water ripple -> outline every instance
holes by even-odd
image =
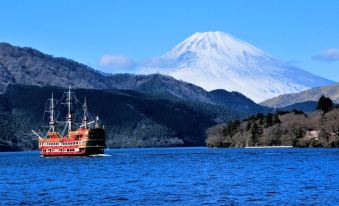
[[[0,205],[166,205],[335,205],[339,200],[339,154],[338,149],[218,149],[196,148],[162,148],[160,149],[121,149],[105,151],[109,156],[102,157],[60,158],[40,158],[37,152],[0,153]]]

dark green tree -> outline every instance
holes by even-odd
[[[259,125],[255,122],[252,126],[251,131],[251,140],[254,146],[255,145],[258,143],[260,135],[262,134],[262,128],[258,126]]]
[[[293,134],[294,136],[292,142],[293,147],[299,146],[298,143],[300,139],[304,137],[305,133],[306,133],[304,129],[300,127],[295,127],[293,130]]]
[[[230,137],[234,136],[234,135],[237,131],[240,125],[240,121],[235,121],[233,122],[229,122],[224,130],[224,132],[223,130],[225,136],[230,136]]]
[[[266,128],[272,126],[273,124],[273,115],[274,114],[270,113],[266,115],[264,119],[264,125]]]
[[[276,113],[273,118],[273,125],[278,124],[282,123],[281,122],[279,118],[279,117],[278,113]]]
[[[321,111],[323,115],[324,114],[326,113],[333,107],[333,103],[332,101],[329,97],[325,97],[323,94],[319,99],[317,106],[317,109]]]

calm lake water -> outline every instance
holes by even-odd
[[[121,149],[105,151],[112,156],[104,157],[53,158],[40,158],[38,152],[0,153],[0,205],[95,205],[99,204],[110,205],[301,205],[339,205],[339,149],[219,149],[197,148],[162,148],[160,149]]]

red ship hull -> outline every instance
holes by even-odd
[[[59,156],[84,156],[95,155],[104,153],[105,143],[105,133],[104,129],[99,128],[93,129],[88,129],[80,128],[75,131],[70,131],[66,137],[60,137],[59,133],[53,132],[48,133],[48,138],[39,138],[39,144],[40,154],[42,157]]]

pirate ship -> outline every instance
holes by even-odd
[[[67,113],[66,121],[57,121],[55,109],[57,101],[53,96],[53,92],[51,97],[48,101],[47,112],[49,115],[49,125],[47,126],[48,130],[45,135],[40,135],[36,132],[32,130],[33,133],[38,136],[39,142],[39,148],[41,157],[56,156],[86,156],[103,154],[105,146],[105,130],[99,123],[99,119],[97,115],[95,120],[91,121],[87,106],[86,99],[82,105],[82,121],[76,125],[74,114],[72,111],[72,101],[73,97],[77,102],[79,102],[69,86],[68,92],[65,92],[62,98],[61,105],[67,106]]]

